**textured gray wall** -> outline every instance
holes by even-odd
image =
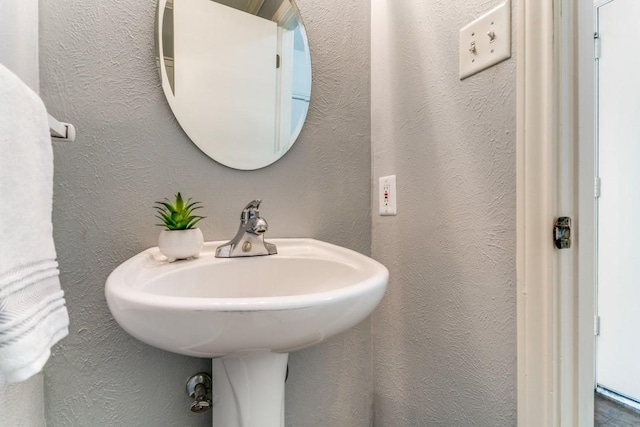
[[[458,29],[498,4],[499,0],[439,1],[434,0],[372,1],[372,171],[377,192],[377,177],[396,173],[398,185],[398,217],[372,217],[372,256],[390,268],[391,279],[386,296],[373,317],[374,363],[374,425],[379,427],[450,426],[498,427],[516,425],[516,303],[515,236],[516,203],[515,192],[516,83],[514,58],[461,82],[458,77]]]
[[[39,373],[26,381],[11,385],[7,385],[0,382],[0,427],[43,427],[45,424],[44,400],[43,393],[43,374]]]
[[[237,231],[239,210],[252,198],[263,198],[262,213],[269,222],[271,237],[309,236],[342,245],[366,254],[370,253],[370,3],[357,2],[298,0],[311,43],[314,79],[310,116],[298,142],[282,160],[263,170],[248,172],[231,170],[204,156],[185,136],[171,114],[159,84],[153,52],[154,0],[69,2],[58,0],[41,2],[41,93],[52,114],[77,125],[78,137],[75,143],[55,143],[54,227],[63,282],[71,318],[71,335],[58,346],[45,372],[45,392],[48,426],[210,426],[210,415],[191,415],[183,388],[188,375],[211,368],[209,361],[189,358],[154,349],[128,336],[111,318],[103,294],[105,278],[120,262],[156,243],[159,229],[154,226],[153,201],[180,191],[205,203],[203,229],[206,240],[227,239]],[[341,426],[370,426],[372,381],[369,320],[320,346],[291,355],[287,391],[287,425],[296,427]]]

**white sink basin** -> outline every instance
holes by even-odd
[[[357,252],[312,239],[267,239],[277,245],[278,254],[244,258],[215,258],[215,248],[226,242],[206,242],[199,259],[170,263],[153,247],[129,259],[114,270],[107,280],[105,290],[107,302],[115,319],[128,333],[142,341],[159,348],[186,355],[213,358],[214,391],[218,402],[213,411],[213,425],[229,427],[284,427],[284,382],[289,352],[309,347],[350,328],[366,318],[382,299],[388,280],[388,271],[383,265]]]
[[[115,319],[128,333],[146,343],[172,352],[199,357],[216,357],[260,351],[286,353],[316,344],[353,326],[368,316],[381,300],[388,280],[388,271],[383,265],[357,252],[312,239],[268,239],[278,247],[278,255],[243,258],[214,258],[215,248],[225,242],[207,242],[199,259],[168,263],[155,247],[133,257],[114,270],[107,280],[105,292],[109,307]]]

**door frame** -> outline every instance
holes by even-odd
[[[579,143],[577,147],[579,163],[578,170],[578,182],[575,189],[579,197],[578,209],[580,222],[578,252],[578,321],[579,328],[577,332],[578,353],[575,362],[578,382],[576,391],[578,405],[576,425],[589,427],[593,427],[594,409],[594,393],[596,382],[595,370],[596,354],[596,337],[595,332],[596,308],[597,240],[596,226],[597,210],[597,200],[595,196],[595,179],[597,175],[597,145],[596,141],[597,129],[597,94],[596,87],[597,71],[594,46],[594,34],[596,30],[595,7],[593,0],[580,0],[577,8],[578,24],[576,59],[577,63],[579,96],[575,108],[578,114]]]
[[[589,70],[593,70],[593,0],[520,0],[518,4],[517,99],[517,233],[518,426],[593,426],[594,344],[593,326],[594,308],[593,263],[588,262],[595,246],[588,242],[596,236],[589,229],[589,216],[593,221],[593,185],[580,184],[580,177],[593,172],[592,162],[584,161],[593,155],[593,76]],[[553,222],[558,216],[570,216],[573,220],[573,244],[571,249],[556,250],[552,241]]]

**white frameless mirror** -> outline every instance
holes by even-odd
[[[159,0],[156,19],[156,41],[158,64],[163,90],[174,115],[190,139],[208,156],[222,164],[235,169],[250,170],[262,168],[278,160],[290,149],[300,133],[308,112],[311,92],[311,58],[306,34],[299,12],[293,0]]]

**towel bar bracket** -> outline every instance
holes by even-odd
[[[74,141],[76,136],[76,132],[75,128],[72,124],[60,122],[58,121],[49,114],[49,122],[50,134],[53,140],[62,141],[66,141],[70,142]]]
[[[64,131],[60,134],[51,131],[51,136],[52,140],[59,141],[73,142],[76,136],[76,132],[75,128],[72,124],[68,123],[63,123],[59,123],[64,127]]]

